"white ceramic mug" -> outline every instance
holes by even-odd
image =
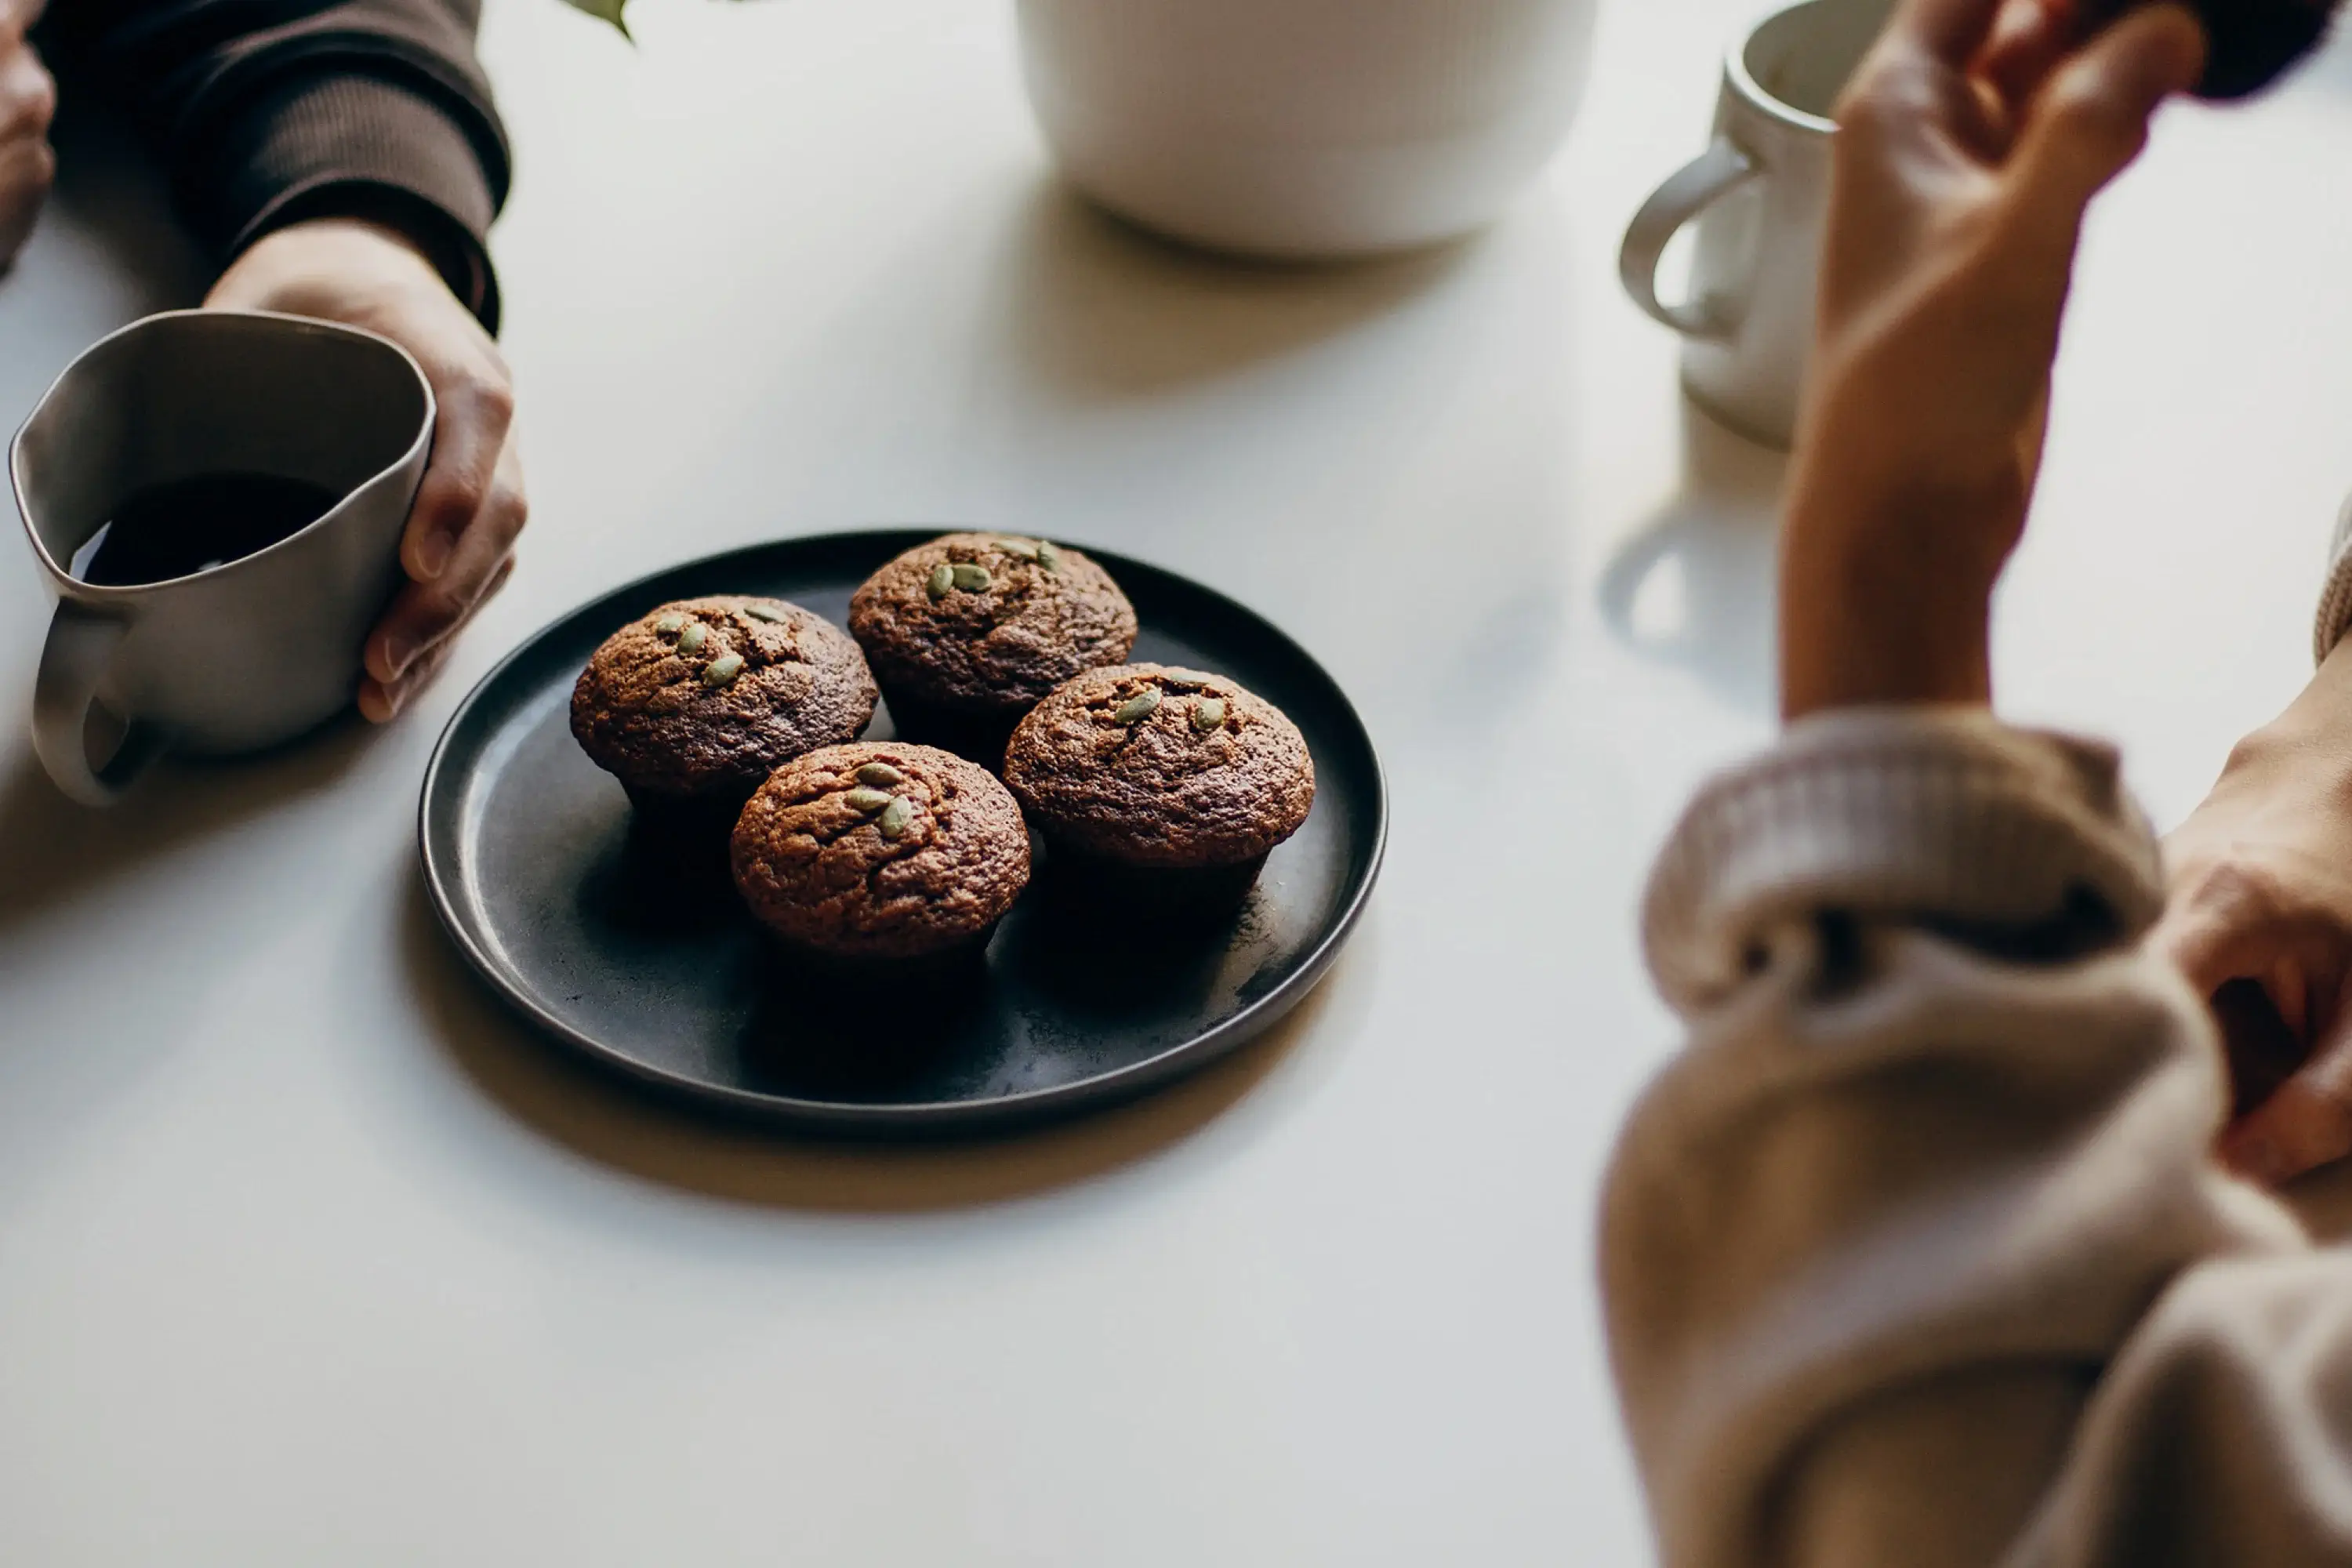
[[[1211,248],[1286,258],[1334,258],[1405,248],[1460,235],[1491,221],[1542,166],[1565,135],[1583,95],[1597,0],[1019,0],[1028,93],[1047,138],[1071,183],[1103,205],[1152,229]]]
[[[1793,437],[1811,342],[1835,103],[1891,14],[1894,0],[1809,0],[1767,16],[1728,52],[1712,144],[1666,182],[1635,216],[1621,251],[1621,276],[1637,305],[1684,336],[1683,381],[1691,398],[1740,434],[1785,448]],[[1664,249],[1681,227],[1696,223],[1695,247],[1686,298],[1678,304],[1660,300],[1655,276]]]
[[[397,544],[429,455],[436,399],[416,362],[388,339],[341,325],[263,313],[204,310],[151,316],[100,341],[68,367],[20,430],[9,452],[14,489],[34,552],[58,603],[37,676],[33,726],[37,754],[60,790],[89,805],[110,805],[164,751],[226,756],[290,741],[351,705],[361,674],[361,642],[399,581]],[[226,470],[298,479],[339,499],[322,516],[268,547],[173,577],[119,585],[84,582],[72,564],[127,500],[150,487]],[[95,705],[120,721],[124,738],[105,761],[92,763],[84,733]]]

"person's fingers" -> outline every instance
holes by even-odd
[[[2168,907],[2147,939],[2150,949],[2177,970],[2200,995],[2210,996],[2231,981],[2259,977],[2269,963],[2265,948],[2270,929],[2266,916],[2227,899],[2177,900]]]
[[[2012,114],[2021,110],[2076,42],[2080,26],[2078,8],[2072,0],[2007,0],[1977,68]]]
[[[451,567],[464,537],[490,500],[513,415],[513,395],[501,365],[486,351],[459,353],[450,363],[426,364],[438,405],[432,455],[401,543],[402,565],[414,583],[431,584]]]
[[[2330,1036],[2299,1069],[2265,1100],[2225,1131],[2217,1149],[2225,1165],[2252,1180],[2273,1186],[2352,1154],[2352,1030],[2340,1019]]]
[[[47,0],[0,0],[0,38],[22,39],[43,16]]]
[[[21,42],[0,49],[0,268],[5,268],[29,237],[54,182],[57,158],[47,140],[56,107],[56,85],[34,49]]]
[[[55,155],[47,142],[36,140],[0,144],[0,270],[6,268],[29,237],[38,218],[55,177]]]
[[[2280,998],[2296,994],[2290,989],[2252,979],[2234,979],[2223,984],[2210,999],[2210,1013],[2218,1027],[2231,1091],[2231,1120],[2245,1117],[2268,1100],[2305,1066],[2311,1051],[2296,1018],[2281,1009]]]
[[[2352,934],[2326,898],[2314,898],[2294,867],[2283,870],[2242,858],[2193,866],[2180,877],[2166,913],[2149,938],[2149,952],[2173,965],[2210,1005],[2229,1068],[2235,1117],[2217,1147],[2225,1163],[2254,1180],[2276,1184],[2352,1153],[2352,1015],[2332,977],[2345,974]]]
[[[2010,167],[2014,212],[2033,231],[2071,249],[2091,199],[2137,158],[2146,142],[2150,120],[2163,101],[2191,88],[2201,73],[2206,47],[2203,30],[2193,16],[2179,4],[2168,3],[2138,9],[2105,31],[2055,69],[2043,85],[2028,112]]]
[[[2293,865],[2281,868],[2243,856],[2209,863],[2192,863],[2179,871],[2163,915],[2148,939],[2150,949],[2179,970],[2199,994],[2210,996],[2231,980],[2250,979],[2269,982],[2289,963],[2306,973],[2329,969],[2331,957],[2352,947],[2352,931],[2335,912],[2332,892],[2313,893],[2305,868]]]
[[[1905,0],[1889,23],[1885,38],[1896,46],[1910,44],[1957,69],[1964,69],[1985,46],[2003,0]]]
[[[529,516],[519,450],[510,443],[499,460],[492,484],[477,514],[461,531],[443,571],[429,581],[409,583],[396,596],[365,646],[364,663],[368,675],[383,688],[394,688],[415,660],[455,631],[500,571]]]
[[[0,141],[45,140],[53,124],[57,105],[57,84],[37,51],[27,44],[20,44],[0,49]]]
[[[372,674],[362,679],[357,704],[363,718],[373,724],[388,723],[436,677],[457,646],[455,635],[446,635],[410,661],[401,677],[389,682],[379,680]],[[500,562],[493,575],[469,605],[454,631],[461,628],[508,584],[515,565],[511,554]]]
[[[2313,933],[2291,931],[2294,921],[2283,891],[2268,879],[2233,865],[2199,874],[2189,888],[2177,890],[2147,942],[2148,952],[2180,973],[2194,993],[2208,1003],[2228,1068],[2234,1113],[2241,1116],[2267,1097],[2302,1064],[2308,1051],[2299,1027],[2303,1014],[2300,990],[2284,984],[2285,971],[2302,969],[2294,955]]]

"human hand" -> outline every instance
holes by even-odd
[[[2225,1163],[2254,1180],[2276,1184],[2352,1153],[2352,642],[2339,647],[2284,714],[2239,743],[2210,795],[2166,844],[2169,889],[2167,912],[2151,939],[2154,949],[2176,964],[2200,994],[2214,999],[2233,1081],[2235,1110],[2219,1147]]]
[[[6,268],[29,237],[52,184],[57,163],[48,138],[57,101],[55,83],[26,35],[43,12],[42,0],[0,0],[0,271]]]
[[[2205,46],[2195,17],[2173,4],[2136,11],[2078,47],[2072,5],[2054,0],[1905,0],[1840,104],[1812,367],[1792,479],[1781,566],[1783,704],[1789,717],[1846,704],[1989,700],[1988,622],[1991,590],[2021,535],[2038,470],[2049,383],[2083,218],[2091,199],[2137,156],[2157,107],[2197,80]]]
[[[393,229],[352,219],[317,219],[274,230],[252,245],[224,273],[205,300],[207,308],[270,310],[346,323],[375,331],[406,348],[422,367],[438,403],[432,453],[399,548],[407,581],[366,640],[359,710],[373,722],[389,721],[446,659],[453,633],[502,584],[511,569],[514,543],[528,517],[520,460],[512,435],[513,397],[509,374],[492,341],[419,250]]]

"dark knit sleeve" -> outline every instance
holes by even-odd
[[[422,245],[458,295],[494,330],[499,295],[485,241],[509,184],[509,144],[473,49],[480,0],[68,0],[53,5],[42,37],[69,87],[101,89],[132,113],[167,169],[175,196],[198,237],[226,259],[269,231],[303,217],[362,216],[398,227]]]

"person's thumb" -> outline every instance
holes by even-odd
[[[42,17],[47,0],[0,0],[0,37],[14,42],[22,39]]]
[[[2309,1059],[2271,1096],[2225,1131],[2217,1150],[2225,1164],[2248,1178],[2273,1186],[2352,1154],[2352,1020],[2339,1016]]]
[[[2193,87],[2202,70],[2208,43],[2200,22],[2180,5],[2167,3],[2134,10],[2094,38],[2048,79],[2032,105],[2011,163],[2011,178],[2021,217],[2071,240],[2090,201],[2136,158],[2146,143],[2150,119],[2165,100]]]

